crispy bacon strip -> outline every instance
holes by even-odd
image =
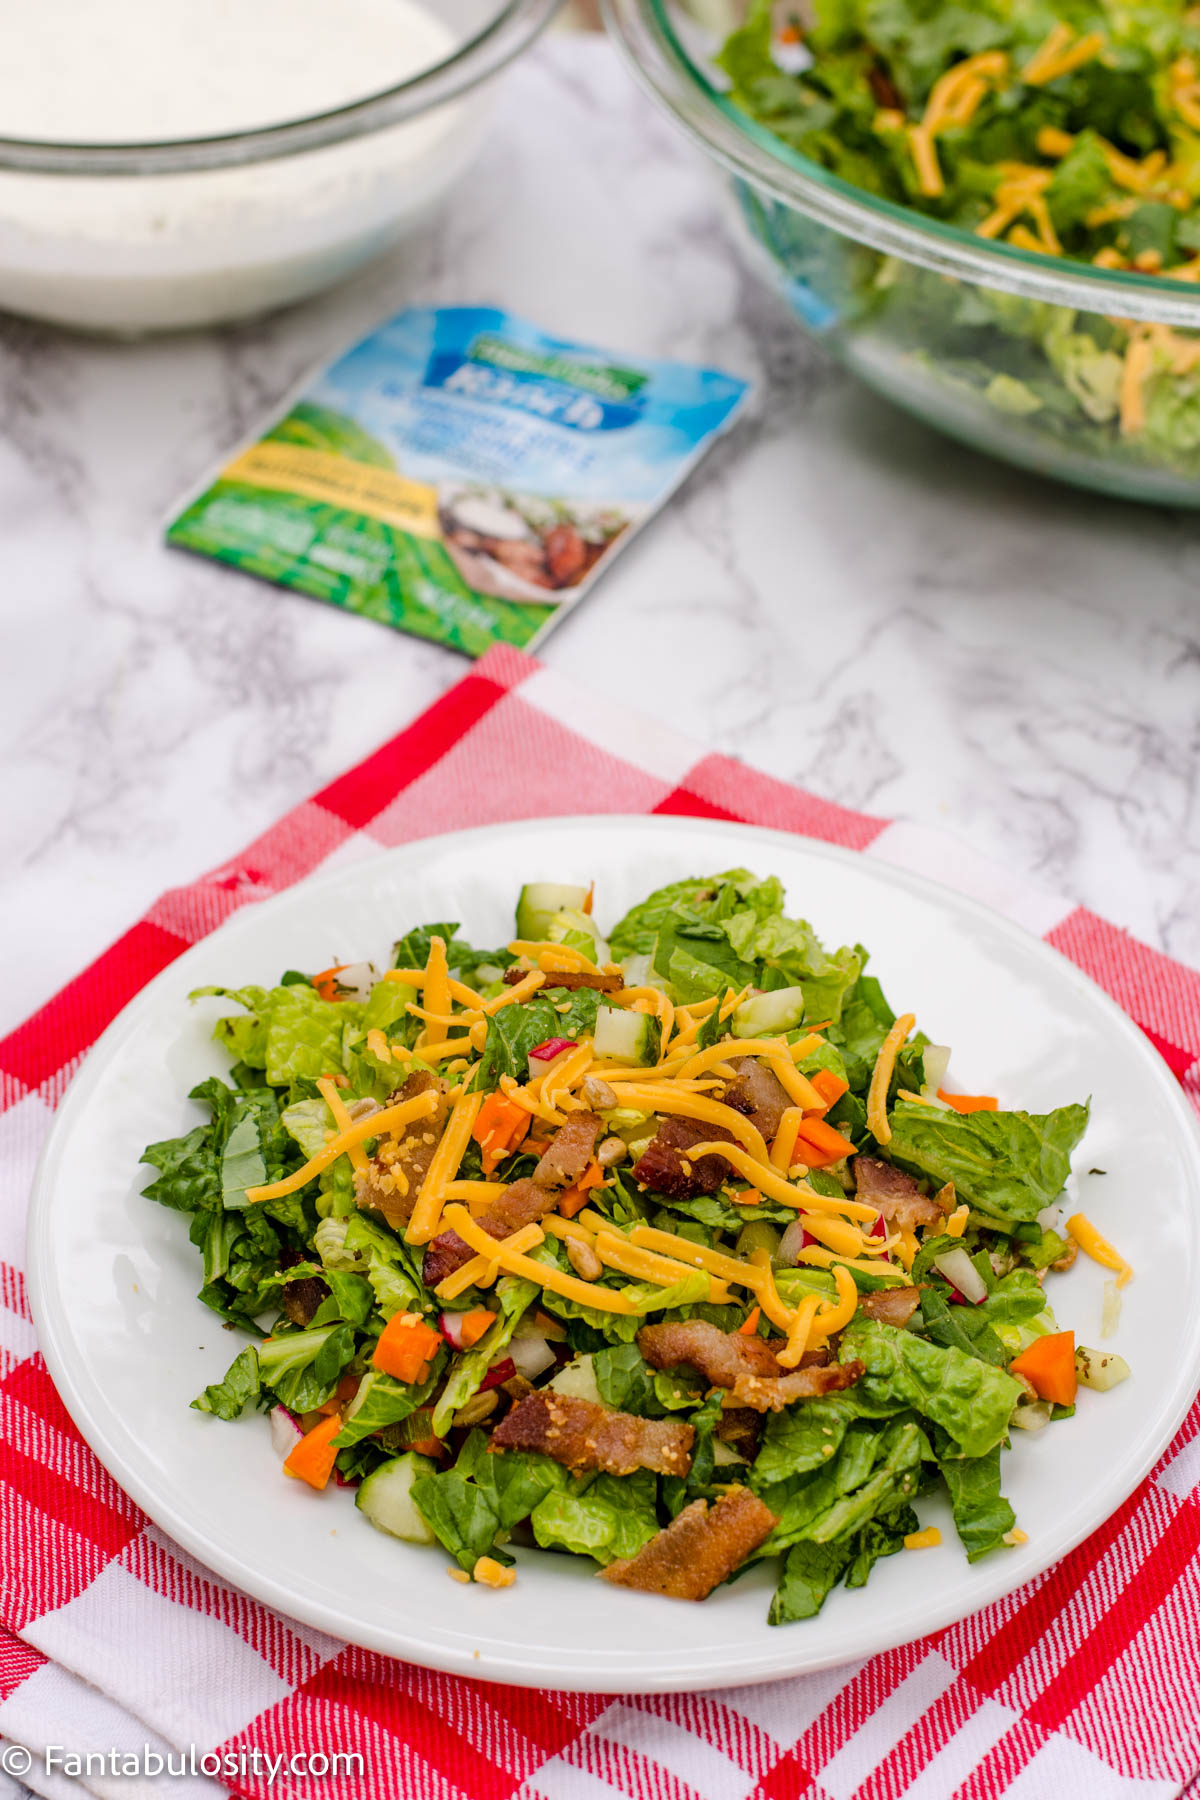
[[[502,1239],[538,1220],[554,1206],[557,1196],[531,1178],[524,1178],[509,1186],[477,1221],[495,1239]],[[422,1265],[423,1280],[427,1287],[435,1287],[476,1254],[455,1231],[450,1230],[436,1235],[426,1247]]]
[[[866,1372],[862,1361],[852,1360],[845,1363],[814,1364],[781,1374],[778,1378],[764,1378],[751,1374],[741,1376],[729,1391],[732,1406],[748,1406],[756,1411],[780,1411],[797,1400],[817,1397],[853,1386]]]
[[[624,1476],[642,1467],[667,1475],[686,1475],[690,1468],[694,1429],[674,1422],[644,1419],[548,1389],[535,1391],[519,1402],[493,1432],[489,1447],[493,1452],[511,1449],[544,1453],[577,1473],[597,1470]]]
[[[571,1185],[587,1168],[604,1122],[594,1114],[581,1111],[571,1115],[554,1137],[531,1176],[513,1183],[478,1220],[483,1229],[499,1240],[540,1218],[556,1204],[561,1188]],[[450,1230],[435,1237],[426,1248],[422,1268],[425,1285],[433,1288],[468,1261],[474,1253],[458,1234]]]
[[[387,1097],[390,1106],[432,1091],[438,1096],[434,1113],[405,1127],[398,1135],[384,1136],[365,1174],[356,1174],[354,1182],[357,1204],[361,1209],[380,1212],[394,1230],[408,1223],[448,1117],[447,1082],[427,1071],[414,1071],[399,1088]]]
[[[721,1496],[711,1508],[702,1498],[685,1507],[671,1525],[658,1533],[632,1558],[616,1561],[600,1573],[611,1583],[667,1597],[693,1601],[703,1600],[765,1542],[778,1521],[775,1514],[747,1488],[739,1487]]]
[[[571,1186],[584,1174],[592,1159],[596,1143],[604,1129],[603,1121],[591,1111],[578,1111],[570,1115],[565,1124],[558,1129],[534,1171],[533,1180],[545,1188],[559,1188]]]
[[[733,1142],[732,1135],[723,1127],[674,1115],[661,1118],[656,1135],[632,1170],[635,1182],[671,1198],[684,1199],[714,1193],[730,1173],[729,1164],[719,1155],[706,1155],[694,1160],[686,1155],[693,1145],[705,1141]]]
[[[880,1159],[860,1155],[854,1158],[851,1164],[859,1200],[876,1208],[887,1221],[901,1230],[916,1231],[919,1227],[941,1223],[945,1215],[935,1202],[923,1193],[916,1180],[905,1172]]]
[[[768,1343],[758,1336],[744,1336],[737,1332],[727,1333],[704,1319],[647,1325],[637,1332],[637,1344],[645,1360],[655,1369],[671,1369],[684,1362],[694,1368],[710,1386],[732,1387],[741,1376],[751,1374],[767,1377],[782,1375],[783,1371]]]
[[[905,1327],[921,1303],[920,1288],[913,1286],[894,1286],[860,1294],[858,1299],[857,1316],[870,1318],[900,1328]]]
[[[728,1389],[731,1406],[752,1408],[755,1412],[777,1411],[796,1400],[836,1391],[853,1385],[864,1372],[862,1363],[831,1364],[822,1356],[806,1357],[801,1367],[791,1372],[781,1366],[771,1345],[758,1337],[723,1332],[707,1321],[697,1319],[642,1327],[637,1336],[638,1347],[649,1365],[663,1370],[685,1362],[694,1368],[708,1384]]]
[[[727,1085],[721,1097],[723,1102],[750,1120],[769,1144],[775,1137],[784,1113],[793,1103],[782,1084],[769,1066],[752,1057],[730,1058],[730,1064],[737,1072],[736,1079]]]
[[[571,991],[587,988],[610,994],[621,992],[624,986],[622,975],[585,971],[553,971],[547,975],[542,992],[552,989],[564,989]],[[515,986],[527,976],[529,970],[515,967],[504,971],[503,980],[506,985]]]

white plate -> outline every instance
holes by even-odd
[[[102,1037],[63,1103],[36,1181],[28,1256],[35,1319],[50,1370],[77,1424],[104,1464],[153,1519],[202,1561],[268,1605],[358,1644],[443,1669],[509,1682],[612,1692],[687,1689],[757,1681],[855,1660],[937,1629],[1008,1593],[1074,1547],[1128,1496],[1175,1432],[1200,1381],[1198,1142],[1176,1083],[1138,1030],[1082,975],[1040,942],[978,904],[904,872],[783,834],[686,819],[605,817],[493,827],[420,842],[317,878],[238,914],[158,976]],[[141,1199],[140,1149],[197,1122],[186,1091],[225,1062],[209,1035],[221,1001],[186,1002],[196,985],[271,982],[283,970],[386,955],[392,939],[417,921],[459,918],[472,942],[505,942],[519,885],[527,879],[595,880],[602,924],[666,880],[742,864],[783,877],[790,905],[833,943],[864,941],[893,1006],[913,1010],[934,1041],[952,1043],[960,1081],[1037,1112],[1093,1095],[1093,1121],[1077,1162],[1082,1205],[1136,1265],[1116,1341],[1135,1377],[1106,1396],[1083,1391],[1075,1419],[1036,1435],[1016,1433],[1004,1480],[1029,1543],[967,1565],[944,1507],[922,1501],[922,1515],[943,1527],[942,1547],[880,1562],[866,1592],[836,1590],[818,1619],[773,1630],[765,1622],[773,1575],[763,1567],[698,1607],[614,1590],[594,1580],[585,1560],[522,1550],[516,1586],[501,1593],[448,1580],[446,1553],[389,1540],[360,1519],[346,1490],[317,1493],[281,1478],[261,1414],[230,1425],[188,1410],[193,1395],[223,1373],[239,1342],[195,1297],[201,1270],[183,1216]],[[1083,1258],[1053,1286],[1058,1319],[1084,1342],[1097,1343],[1104,1272]]]

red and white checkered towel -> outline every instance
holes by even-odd
[[[925,1640],[838,1671],[719,1693],[613,1699],[507,1688],[421,1670],[335,1641],[272,1613],[200,1568],[151,1525],[86,1449],[50,1383],[36,1346],[22,1275],[24,1218],[33,1163],[63,1088],[96,1035],[148,979],[237,908],[279,891],[326,863],[443,830],[536,815],[645,811],[739,820],[783,828],[937,875],[1023,922],[1089,974],[1140,1024],[1194,1098],[1200,1095],[1200,977],[1064,900],[1033,888],[925,828],[854,814],[713,754],[507,650],[495,650],[410,728],[292,813],[227,866],[165,896],[121,940],[0,1047],[0,1738],[34,1750],[30,1784],[52,1797],[80,1791],[38,1760],[47,1742],[80,1752],[153,1749],[229,1753],[361,1752],[364,1773],[317,1779],[298,1774],[187,1775],[169,1786],[92,1773],[84,1784],[98,1795],[261,1796],[365,1796],[375,1800],[917,1800],[1157,1800],[1185,1792],[1200,1766],[1200,1405],[1144,1485],[1095,1535],[1054,1569],[997,1605]]]

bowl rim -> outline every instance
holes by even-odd
[[[609,31],[622,50],[636,80],[691,139],[741,181],[857,242],[931,270],[1034,300],[1135,320],[1200,327],[1200,286],[1136,272],[1103,270],[992,241],[866,192],[804,156],[740,110],[708,78],[673,26],[666,0],[600,0]]]
[[[492,17],[446,57],[398,83],[337,107],[295,119],[239,131],[174,139],[95,143],[0,137],[0,170],[87,177],[193,173],[273,160],[338,144],[424,115],[484,83],[525,50],[549,22],[562,0],[507,0]]]

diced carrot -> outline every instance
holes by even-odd
[[[375,1367],[404,1383],[418,1383],[427,1378],[429,1363],[441,1345],[441,1335],[417,1314],[397,1313],[389,1320],[376,1344],[372,1359]]]
[[[321,999],[330,1002],[337,1001],[338,995],[336,978],[348,965],[336,965],[317,974],[312,977],[312,984]]]
[[[811,1167],[823,1167],[854,1154],[854,1144],[821,1119],[805,1117],[797,1134],[795,1153],[796,1158]]]
[[[964,1115],[984,1110],[993,1111],[998,1110],[998,1097],[986,1095],[966,1095],[949,1092],[939,1087],[937,1097],[950,1106],[959,1113]]]
[[[833,1106],[848,1090],[849,1083],[829,1069],[819,1069],[808,1078],[825,1103],[824,1111]]]
[[[1067,1331],[1040,1336],[1009,1364],[1010,1371],[1027,1379],[1042,1399],[1064,1406],[1073,1405],[1078,1388],[1075,1361],[1074,1331]]]
[[[738,1330],[739,1335],[755,1335],[761,1315],[761,1307],[756,1305]]]
[[[459,1322],[459,1332],[463,1346],[469,1348],[479,1341],[495,1321],[497,1314],[485,1308],[476,1308],[460,1315]]]
[[[359,1384],[359,1376],[351,1374],[345,1374],[340,1378],[333,1396],[317,1409],[321,1414],[328,1415],[342,1410],[355,1395]]]
[[[573,1186],[564,1191],[560,1199],[558,1210],[563,1218],[572,1219],[587,1203],[590,1191],[604,1184],[604,1171],[594,1159],[584,1173]]]
[[[481,1107],[471,1134],[481,1148],[483,1171],[489,1175],[502,1159],[517,1147],[529,1131],[532,1115],[497,1089],[486,1097]]]
[[[333,1470],[337,1454],[332,1441],[339,1434],[342,1424],[341,1413],[337,1412],[323,1419],[303,1436],[289,1454],[283,1465],[286,1474],[304,1481],[315,1489],[324,1489]]]

